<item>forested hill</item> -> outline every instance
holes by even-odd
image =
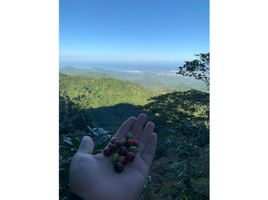
[[[170,72],[168,71],[164,72],[154,71],[152,68],[152,71],[137,71],[133,70],[127,71],[121,71],[104,69],[94,68],[86,68],[68,67],[64,67],[60,69],[61,73],[69,75],[76,75],[93,78],[108,77],[123,80],[134,82],[139,84],[147,88],[159,91],[167,90],[172,91],[185,91],[189,90],[194,89],[202,91],[207,91],[207,89],[203,82],[196,80],[192,78],[188,78],[180,76],[176,76],[175,72]]]
[[[158,94],[157,92],[147,89],[136,83],[110,78],[111,77],[93,78],[83,77],[75,75],[70,75],[60,74],[60,96],[67,96],[73,102],[79,106],[83,108],[87,108],[91,107],[94,108],[104,106],[109,106],[114,105],[120,103],[128,103],[136,105],[143,105],[148,102],[149,98]]]

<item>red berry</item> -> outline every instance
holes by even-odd
[[[114,164],[114,170],[119,173],[123,171],[124,169],[124,165],[120,162],[118,162]]]
[[[133,144],[134,146],[138,146],[138,140],[136,139],[134,139]]]
[[[127,141],[127,145],[130,146],[132,146],[134,143],[134,139],[128,139]]]
[[[127,153],[127,148],[123,146],[119,148],[118,152],[120,156],[125,156]]]
[[[116,150],[117,147],[116,144],[114,144],[110,143],[108,146],[108,148],[112,151]]]
[[[119,160],[122,164],[126,165],[128,161],[127,159],[128,158],[124,156],[120,156],[119,159]]]
[[[119,148],[121,145],[120,141],[118,140],[117,139],[114,143],[116,146],[116,148]]]
[[[115,136],[111,138],[110,142],[113,143],[117,140],[117,136],[116,138]]]
[[[109,148],[105,148],[103,152],[104,155],[108,157],[112,154],[111,150]]]
[[[127,156],[127,160],[131,162],[132,161],[135,159],[135,153],[131,152],[128,152]]]

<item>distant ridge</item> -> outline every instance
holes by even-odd
[[[109,77],[133,82],[138,83],[147,88],[154,89],[159,90],[157,89],[176,91],[185,91],[189,90],[194,89],[202,91],[207,92],[207,90],[203,82],[195,80],[195,79],[178,76],[176,76],[175,71],[167,71],[166,73],[162,72],[161,73],[157,72],[153,72],[132,70],[120,71],[103,69],[99,68],[79,68],[71,66],[68,66],[60,68],[60,73],[71,75],[78,75],[86,77],[98,78]]]

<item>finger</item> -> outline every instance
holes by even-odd
[[[132,116],[133,117],[129,117],[121,126],[113,137],[120,138],[122,138],[131,128],[136,120],[136,118]]]
[[[155,130],[154,129],[155,126],[153,122],[148,122],[145,127],[140,136],[139,141],[139,149],[142,153],[143,152],[148,141],[148,140],[150,133],[151,133]]]
[[[144,113],[140,113],[142,114],[139,114],[135,123],[132,128],[131,132],[133,133],[134,137],[139,138],[140,134],[141,135],[143,127],[147,120],[147,115]]]
[[[90,139],[92,138],[88,136],[84,136],[81,142],[79,147],[78,152],[83,153],[87,153],[92,154],[94,147],[94,143],[92,139]]]
[[[148,141],[145,147],[144,153],[143,151],[141,155],[145,163],[150,167],[153,160],[155,154],[157,141],[157,137],[156,133],[153,132],[149,133]]]

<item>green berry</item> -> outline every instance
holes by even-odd
[[[127,139],[126,138],[122,138],[120,141],[121,146],[125,146],[127,142]]]
[[[137,153],[138,152],[138,148],[135,146],[130,146],[129,149],[130,152]]]
[[[128,132],[126,136],[127,139],[133,139],[134,137],[132,133],[130,132]]]
[[[113,163],[115,163],[119,160],[119,156],[118,153],[114,153],[114,155],[113,153],[111,159]]]

